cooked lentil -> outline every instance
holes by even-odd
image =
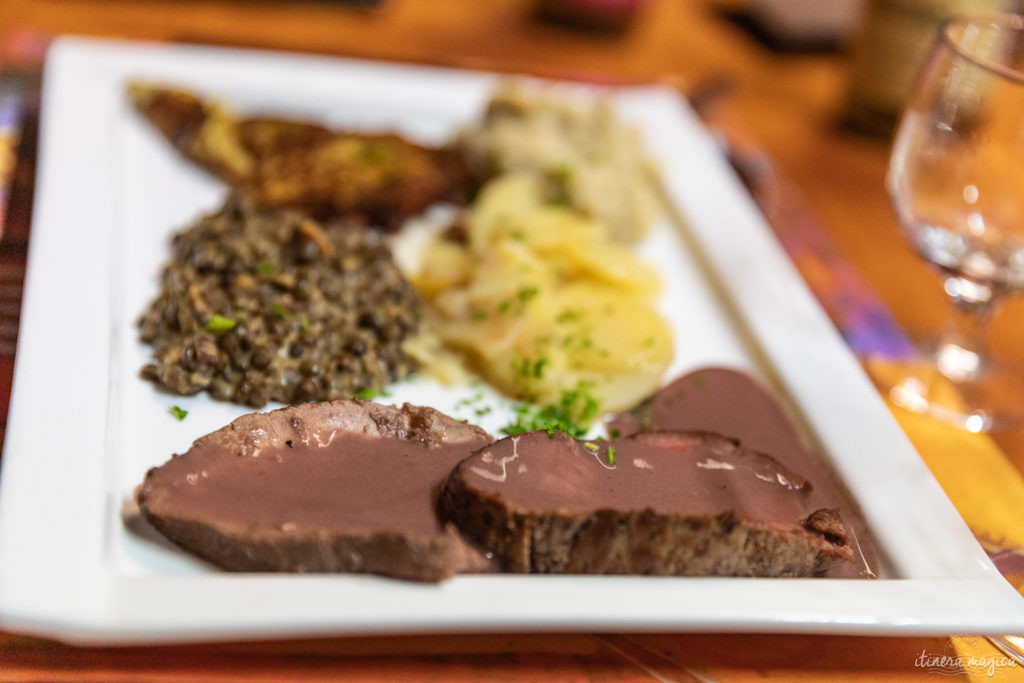
[[[215,398],[260,408],[271,400],[287,403],[346,398],[368,390],[377,391],[415,370],[415,361],[402,350],[402,340],[416,331],[420,317],[419,299],[397,269],[381,236],[375,231],[338,225],[325,227],[299,214],[263,208],[241,195],[232,195],[218,212],[205,216],[172,239],[172,259],[162,272],[162,290],[139,321],[141,339],[154,347],[154,362],[143,367],[142,376],[177,394],[190,395],[206,390]]]

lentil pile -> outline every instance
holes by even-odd
[[[173,237],[172,259],[162,272],[162,291],[139,320],[141,340],[154,347],[154,362],[143,367],[141,376],[177,394],[190,395],[206,390],[215,398],[260,408],[271,400],[288,404],[316,400],[329,400],[376,392],[414,371],[416,362],[401,349],[403,340],[418,329],[419,299],[392,261],[391,253],[377,232],[359,227],[323,226],[297,213],[267,209],[236,193],[215,213]]]

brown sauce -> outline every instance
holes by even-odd
[[[702,433],[662,433],[605,441],[577,441],[557,432],[552,438],[542,431],[506,438],[481,450],[463,467],[467,479],[478,490],[500,495],[524,510],[557,508],[565,514],[588,513],[596,509],[623,511],[652,510],[659,513],[714,516],[731,512],[744,521],[799,526],[811,511],[804,502],[810,488],[805,480],[766,456],[737,448],[734,441]]]
[[[805,445],[795,427],[775,397],[747,374],[726,368],[706,368],[689,373],[660,390],[636,409],[614,416],[608,423],[609,432],[616,430],[624,436],[638,432],[656,430],[698,430],[714,432],[737,440],[747,448],[768,454],[790,469],[806,477],[814,485],[807,498],[810,508],[836,508],[850,532],[857,561],[836,566],[825,575],[832,578],[861,576],[866,566],[874,576],[880,571],[878,554],[859,510],[848,494],[839,486],[824,462]]]
[[[427,446],[420,443],[348,434],[333,439],[328,432],[320,445],[315,439],[307,443],[292,441],[293,447],[274,445],[243,456],[227,457],[216,449],[194,449],[188,458],[177,457],[162,466],[147,482],[148,489],[159,492],[160,500],[155,502],[163,515],[212,521],[241,528],[272,527],[295,531],[344,529],[348,533],[398,532],[425,536],[442,532],[442,526],[434,511],[436,490],[454,466],[472,450],[465,444]]]

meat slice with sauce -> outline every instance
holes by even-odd
[[[836,562],[852,560],[844,526],[835,510],[810,508],[806,503],[812,484],[766,455],[742,448],[736,441],[713,434],[697,432],[648,433],[609,441],[578,441],[562,433],[534,432],[505,438],[478,451],[457,466],[442,491],[442,509],[469,538],[494,555],[506,570],[517,572],[699,576],[815,576]]]
[[[195,442],[189,451],[148,472],[136,496],[146,521],[175,544],[223,568],[236,571],[365,572],[415,580],[438,581],[460,571],[479,571],[486,567],[485,559],[463,541],[453,526],[438,519],[436,503],[440,486],[457,463],[492,440],[484,431],[429,408],[406,405],[400,408],[355,400],[293,406],[267,413],[246,415]]]
[[[632,410],[614,416],[608,423],[609,433],[626,436],[639,432],[667,430],[690,430],[709,431],[737,440],[746,448],[769,454],[790,469],[800,472],[815,483],[808,495],[808,505],[813,508],[837,509],[845,522],[857,559],[854,563],[836,563],[825,573],[828,578],[874,577],[880,573],[881,565],[877,549],[859,508],[818,454],[807,445],[786,410],[774,394],[747,373],[720,367],[707,367],[688,373],[662,388]]]

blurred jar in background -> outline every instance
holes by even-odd
[[[536,0],[534,7],[535,14],[541,19],[573,28],[610,34],[622,33],[634,22],[637,14],[646,0]]]
[[[857,130],[881,137],[890,137],[899,118],[905,100],[940,24],[948,17],[956,15],[979,15],[1021,10],[1022,1],[1018,0],[870,0],[864,8],[861,27],[852,47],[850,80],[843,116],[844,122]]]
[[[744,6],[749,19],[771,44],[783,50],[812,50],[816,48],[831,51],[844,45],[857,25],[864,0],[747,0]]]

